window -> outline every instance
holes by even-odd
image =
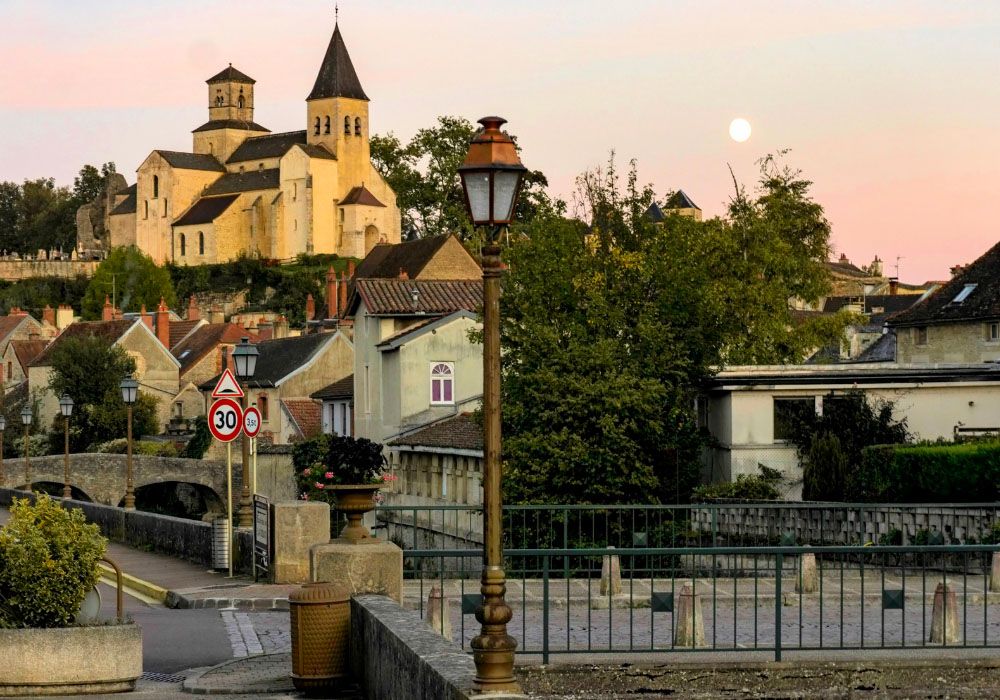
[[[786,441],[791,439],[792,427],[795,421],[807,412],[816,412],[816,401],[814,397],[802,397],[800,398],[774,398],[773,403],[773,437],[775,441]]]
[[[977,285],[976,283],[972,283],[968,284],[965,284],[963,288],[954,298],[951,303],[954,304],[960,304],[964,302],[972,292],[976,289]]]
[[[324,133],[326,134],[330,134],[331,132],[331,120],[330,116],[326,116],[325,120],[324,129]]]
[[[321,124],[321,120],[319,116],[315,117],[314,130],[315,135],[319,135],[320,134]]]
[[[168,215],[168,199],[164,197],[163,202],[163,207],[162,216],[165,217]]]
[[[174,407],[174,416],[177,418],[183,418],[183,402],[175,402]]]
[[[293,191],[292,195],[293,201],[297,201],[297,182],[293,182]]]
[[[914,332],[915,344],[919,346],[927,345],[928,341],[928,330],[926,326],[924,327],[918,327],[914,328]]]
[[[238,108],[243,109],[245,105],[245,99],[243,94],[242,93],[242,89],[241,87],[241,92],[238,98]]]
[[[986,335],[986,340],[992,342],[1000,341],[1000,322],[991,322],[987,324]]]
[[[345,220],[345,209],[343,208],[339,208],[339,219],[341,224],[343,224]]]
[[[354,125],[355,131],[355,135],[357,136],[361,136],[361,122],[360,118],[355,118]]]
[[[203,232],[199,231],[198,235],[199,243],[199,255],[205,255],[205,241]]]
[[[181,233],[180,236],[180,256],[186,256],[186,238],[185,234]]]
[[[454,368],[453,363],[436,362],[438,363],[431,363],[431,375],[430,380],[431,388],[431,405],[447,405],[454,404],[454,393],[453,389],[454,373]]]
[[[268,397],[264,394],[259,394],[257,400],[257,407],[260,413],[262,422],[268,420]]]
[[[159,183],[158,176],[154,175],[153,178],[153,197],[154,199],[158,198],[159,190]]]
[[[219,107],[223,106],[224,102],[224,98],[221,93],[221,89],[217,89],[217,94],[215,100],[215,106]]]
[[[144,219],[148,219],[149,211],[149,204],[148,200],[144,200],[144,210],[143,217]]]
[[[350,135],[351,132],[350,127],[350,117],[345,115],[344,120],[344,135]]]
[[[10,380],[12,379],[12,361],[8,361],[7,366],[7,379]]]
[[[344,436],[351,436],[349,401],[338,401],[330,404],[330,414],[331,418],[330,423],[333,434]]]

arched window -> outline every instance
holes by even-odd
[[[199,255],[205,255],[205,241],[203,232],[199,231],[198,235],[199,251]]]
[[[317,116],[315,120],[314,129],[315,136],[320,134],[321,124],[321,120],[319,116]]]
[[[346,135],[350,135],[351,131],[350,130],[350,118],[349,116],[345,116],[344,121],[344,134]]]
[[[355,136],[361,136],[361,121],[359,117],[356,117],[354,122]]]
[[[215,100],[215,104],[218,108],[219,107],[223,106],[224,102],[224,98],[220,91],[216,91],[219,93],[216,96]]]
[[[154,175],[153,178],[153,199],[158,198],[159,183],[158,176]]]
[[[186,238],[185,234],[181,233],[180,236],[180,256],[186,256]]]
[[[454,404],[454,392],[453,388],[454,374],[454,367],[453,363],[440,362],[433,362],[431,365],[430,380],[431,400],[431,405],[449,405]]]
[[[243,109],[245,104],[245,99],[243,94],[241,93],[238,98],[238,108]]]
[[[324,133],[326,134],[330,134],[331,132],[331,118],[330,116],[326,116],[325,120],[325,124]]]

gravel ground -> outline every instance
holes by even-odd
[[[1000,660],[993,662],[953,662],[948,664],[854,663],[794,663],[711,667],[647,665],[524,667],[518,669],[519,679],[524,690],[533,697],[602,700],[618,698],[984,698],[1000,696]]]

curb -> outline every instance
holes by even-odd
[[[176,591],[165,591],[164,602],[166,607],[174,609],[233,609],[249,611],[265,611],[270,610],[289,611],[289,603],[287,598],[229,598],[225,597],[211,598],[190,598]]]
[[[152,583],[145,581],[123,571],[122,576],[123,587],[127,590],[131,589],[157,601],[163,603],[167,598],[168,594],[167,590]],[[112,583],[112,585],[116,585],[116,575],[113,568],[103,563],[99,563],[99,567],[103,573],[102,577],[109,579]]]
[[[289,652],[273,654],[266,654],[230,660],[209,668],[201,670],[187,677],[183,682],[181,687],[184,692],[197,695],[272,694],[279,693],[283,694],[294,693],[294,689],[289,687],[291,683],[291,675],[284,675],[271,679],[263,678],[249,685],[241,686],[237,683],[227,686],[221,684],[214,687],[207,687],[198,685],[202,678],[231,666],[253,663],[255,659],[265,662],[276,657],[290,657]],[[289,670],[291,662],[288,660]]]

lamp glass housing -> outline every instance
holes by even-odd
[[[246,380],[250,379],[254,376],[259,352],[257,348],[249,343],[249,338],[244,337],[239,345],[236,346],[233,351],[233,358],[237,376],[240,380]]]
[[[74,406],[74,400],[67,394],[63,394],[59,401],[60,410],[62,415],[67,418],[71,416]]]
[[[490,173],[486,171],[461,172],[462,181],[468,201],[471,217],[475,225],[486,225],[490,223]]]
[[[131,405],[135,403],[137,399],[138,383],[134,377],[129,376],[122,379],[120,384],[120,388],[123,400],[127,405]]]
[[[20,414],[23,425],[28,426],[32,423],[32,413],[29,407],[25,406],[22,410]]]

